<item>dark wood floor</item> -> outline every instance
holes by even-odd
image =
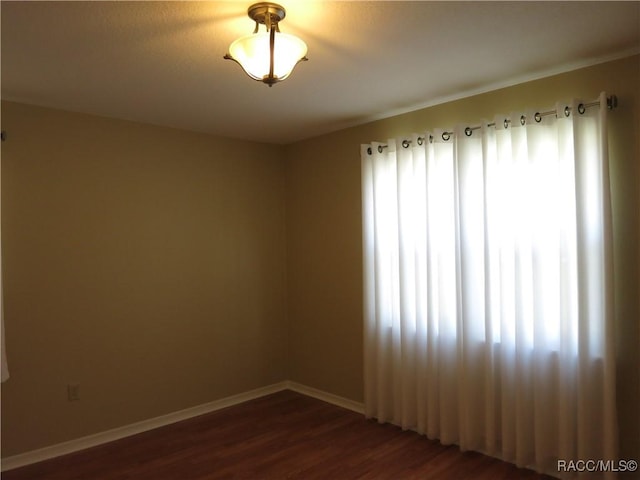
[[[422,436],[390,425],[381,425],[358,414],[290,391],[284,391],[236,406],[58,458],[2,473],[2,480],[47,479],[74,480],[138,479],[149,480],[258,479],[400,479],[549,480],[553,478],[534,473],[477,453],[468,452],[462,453],[454,446],[445,447]]]

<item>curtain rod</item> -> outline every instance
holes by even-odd
[[[587,108],[600,105],[600,101],[596,100],[588,103],[580,103],[577,108],[580,114],[584,114]],[[537,112],[533,115],[535,120],[538,124],[544,116],[557,115],[556,109],[543,112]],[[607,110],[617,109],[618,103],[616,95],[607,96]],[[464,131],[466,136],[471,136],[473,131],[480,129],[483,125],[478,125],[471,127],[466,127]],[[455,132],[446,131],[442,133],[442,139],[447,142]],[[404,139],[402,143],[403,148],[408,148],[412,141]],[[568,117],[572,109],[567,105],[564,110],[564,115]],[[380,144],[377,148],[379,153],[382,153],[385,148],[389,146]],[[521,114],[520,121],[521,125],[525,125],[526,121],[526,116]],[[418,145],[422,145],[426,137],[418,137],[417,140]],[[504,121],[505,128],[512,122],[507,117]],[[487,124],[488,128],[496,125],[495,121]],[[369,146],[366,152],[371,156],[372,150]],[[431,134],[429,137],[430,144],[434,140]]]

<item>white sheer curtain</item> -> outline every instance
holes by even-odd
[[[612,240],[606,128],[607,99],[603,92],[596,107],[583,109],[579,101],[556,105],[557,116],[523,112],[498,117],[475,130],[456,129],[449,135],[441,131],[362,146],[365,343],[365,415],[413,429],[445,444],[456,443],[464,450],[478,450],[514,463],[557,474],[558,460],[617,460],[617,424],[615,408],[615,373],[612,322]]]

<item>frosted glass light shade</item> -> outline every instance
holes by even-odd
[[[266,32],[261,32],[240,37],[229,46],[229,56],[234,60],[239,63],[248,75],[257,80],[263,81],[269,76],[270,62],[270,34]],[[273,73],[275,81],[281,81],[288,77],[298,62],[304,59],[307,52],[307,45],[296,36],[284,33],[276,32],[274,39],[274,69]]]

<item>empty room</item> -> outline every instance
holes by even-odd
[[[1,298],[2,324],[1,461],[3,479],[452,479],[639,479],[640,434],[640,2],[232,1],[1,1]]]

